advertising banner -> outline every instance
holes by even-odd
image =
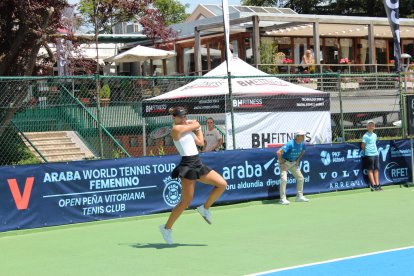
[[[317,111],[330,111],[330,95],[326,93],[297,94],[287,94],[263,96],[235,96],[231,102],[226,100],[226,95],[220,95],[208,97],[184,98],[180,99],[180,105],[186,108],[189,114],[203,114],[224,113],[225,109],[230,110],[230,103],[235,111],[240,112],[294,112],[298,111],[302,112]],[[163,101],[155,101],[147,100],[142,103],[142,107],[143,117],[167,116],[169,108],[177,106],[177,102],[165,100]]]
[[[179,156],[170,156],[131,158],[108,160],[2,167],[0,169],[0,231],[42,227],[151,214],[170,210],[181,200],[181,180],[169,177],[179,160]],[[225,204],[251,200],[276,198],[279,194],[280,170],[275,153],[277,148],[225,151],[206,153],[201,154],[202,161],[213,168],[227,180],[228,188],[216,203]],[[305,154],[299,165],[305,178],[305,194],[344,190],[367,187],[366,172],[362,170],[359,144],[341,144],[309,145]],[[380,181],[382,185],[408,182],[411,175],[409,142],[405,140],[379,142],[380,170]],[[190,208],[202,204],[211,190],[211,186],[197,183],[195,196]],[[296,194],[296,183],[290,174],[288,178],[287,194],[291,196]]]
[[[406,97],[405,95],[406,105],[406,109],[407,127],[407,131],[408,135],[414,135],[414,95],[407,95]]]
[[[326,93],[314,93],[310,94],[294,94],[286,95],[286,94],[262,97],[264,96],[240,97],[233,97],[232,103],[234,111],[245,112],[292,112],[299,111],[303,112],[316,111],[330,111],[330,95]]]
[[[188,114],[206,114],[223,113],[226,104],[225,101],[226,100],[224,96],[216,96],[214,97],[206,97],[192,98],[180,99],[180,103],[179,106],[186,107]],[[168,110],[172,107],[177,107],[177,101],[163,101],[143,101],[142,104],[142,111],[143,117],[149,117],[164,116],[169,115]]]
[[[402,70],[402,53],[400,44],[399,13],[399,0],[383,0],[383,2],[391,30],[393,36],[394,46],[395,68],[397,72],[401,72]]]
[[[240,149],[259,148],[266,147],[270,144],[282,144],[292,139],[296,130],[301,129],[306,132],[305,143],[315,144],[328,143],[332,142],[331,123],[330,113],[327,111],[317,111],[315,112],[262,112],[258,113],[242,112],[235,113],[234,116],[236,139],[236,148]],[[226,113],[226,128],[227,132],[226,139],[226,148],[233,148],[233,143],[232,128],[230,114]]]

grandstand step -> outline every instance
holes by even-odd
[[[25,134],[26,136],[31,138],[32,139],[46,137],[67,137],[67,134],[64,132],[60,132],[60,131],[58,132],[26,132]]]
[[[83,153],[82,153],[80,148],[74,147],[70,148],[66,148],[52,149],[41,149],[43,150],[37,149],[45,156],[50,156],[68,154],[85,154]]]
[[[86,158],[85,154],[72,154],[68,155],[63,155],[49,156],[45,158],[49,161],[47,162],[67,162],[81,160],[85,160]]]
[[[43,157],[49,162],[67,162],[77,160],[93,159],[94,157],[92,153],[77,135],[76,133],[69,131],[63,131],[61,132],[36,132],[24,133],[24,135],[31,143],[27,142],[26,139],[23,139],[28,147],[37,158],[42,159],[37,151],[40,152]],[[31,144],[38,150],[36,151],[31,145]]]
[[[64,145],[77,144],[71,141],[73,140],[68,139],[70,140],[42,140],[34,141],[30,139],[33,145],[38,146],[48,145],[57,146],[64,144]]]
[[[36,146],[37,149],[42,150],[56,149],[57,148],[61,149],[76,148],[80,148],[74,142],[71,142],[67,143],[59,143],[51,144],[53,143],[46,144],[42,144],[36,145],[36,143],[32,143]],[[29,146],[30,144],[26,142],[26,145]]]
[[[70,137],[47,137],[35,138],[27,137],[33,142],[45,142],[52,141],[67,142],[71,142],[71,141]]]

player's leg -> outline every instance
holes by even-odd
[[[378,188],[378,182],[376,181],[375,172],[377,165],[376,167],[375,161],[375,157],[373,156],[368,156],[367,160],[368,164],[368,176],[371,186],[374,190],[377,190]]]
[[[216,171],[212,170],[210,172],[205,175],[201,176],[199,180],[203,183],[214,186],[213,190],[210,193],[205,203],[204,204],[204,208],[208,209],[212,206],[214,202],[218,199],[225,190],[227,185],[227,183],[225,179],[219,174]]]
[[[166,224],[165,223],[165,228],[167,229],[171,229],[176,220],[177,220],[184,210],[187,209],[191,202],[193,198],[195,185],[196,180],[185,179],[187,178],[181,178],[182,191],[181,200],[172,211]]]
[[[159,225],[159,229],[166,243],[171,244],[173,243],[172,232],[172,227],[176,221],[182,213],[190,204],[192,200],[194,192],[195,183],[196,181],[183,178],[181,179],[182,185],[182,195],[181,200],[172,211],[165,225]]]
[[[377,189],[381,191],[382,191],[382,190],[379,179],[379,159],[377,155],[374,159],[374,170],[373,172],[375,184],[377,185]]]
[[[374,168],[372,160],[369,156],[364,156],[362,161],[363,163],[363,169],[366,170],[367,170],[367,174],[371,191],[375,191],[375,183],[374,174],[373,172]]]
[[[212,170],[208,173],[200,177],[200,182],[210,185],[213,185],[214,187],[211,191],[205,203],[197,207],[197,210],[207,223],[212,224],[212,218],[211,213],[209,209],[212,205],[221,195],[225,190],[227,185],[227,183],[225,179],[219,174],[216,171]]]
[[[292,166],[289,170],[296,180],[297,184],[297,193],[295,201],[298,202],[307,202],[310,200],[303,196],[304,178],[302,173],[300,170],[299,165],[298,167],[295,163],[295,166]]]
[[[287,177],[287,173],[289,164],[286,160],[284,164],[280,166],[281,171],[280,178],[281,182],[280,183],[279,191],[280,195],[280,199],[279,203],[283,205],[288,205],[290,202],[287,200],[286,195]]]

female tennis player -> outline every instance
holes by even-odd
[[[225,190],[227,185],[226,180],[218,173],[202,163],[199,157],[197,146],[204,146],[203,134],[199,122],[195,120],[187,120],[186,117],[187,112],[185,108],[181,107],[174,107],[169,110],[174,124],[171,131],[173,141],[178,151],[182,158],[180,164],[172,171],[172,177],[176,178],[180,177],[182,188],[182,195],[181,200],[172,211],[166,224],[159,227],[165,241],[169,244],[173,244],[172,235],[172,226],[182,213],[190,204],[193,197],[195,185],[197,180],[203,183],[214,186],[205,203],[197,208],[197,210],[207,223],[212,224],[211,214],[209,209]]]

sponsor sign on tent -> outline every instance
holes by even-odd
[[[332,141],[330,111],[330,102],[329,93],[327,93],[293,84],[267,74],[237,58],[233,58],[229,63],[229,69],[233,77],[231,81],[232,87],[232,99],[229,98],[226,63],[225,62],[211,71],[202,78],[198,79],[170,92],[154,97],[143,102],[143,116],[148,117],[168,115],[168,108],[179,105],[186,107],[190,114],[226,114],[226,145],[228,149],[232,149],[232,129],[230,109],[234,111],[234,124],[236,136],[236,148],[244,148],[265,147],[269,144],[282,144],[293,138],[294,131],[299,128],[308,132],[306,142],[311,143],[327,143]],[[261,142],[257,144],[257,135]]]

